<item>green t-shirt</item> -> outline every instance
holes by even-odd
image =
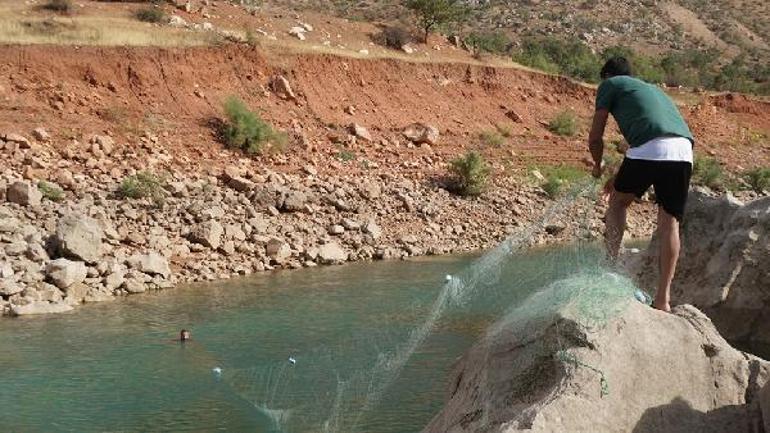
[[[596,100],[596,109],[607,109],[613,116],[620,127],[621,131],[631,147],[637,147],[653,139],[668,136],[678,136],[687,138],[694,143],[694,139],[686,123],[673,102],[662,90],[655,86],[630,76],[615,76],[603,81],[598,89]]]

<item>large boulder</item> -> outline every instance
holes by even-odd
[[[168,260],[163,256],[153,251],[152,251],[147,254],[136,254],[128,258],[127,261],[129,267],[149,275],[159,275],[165,278],[169,278],[171,275],[171,271]]]
[[[344,250],[338,243],[334,242],[330,242],[319,247],[318,251],[317,260],[318,261],[323,264],[332,264],[344,262],[348,259],[348,254]]]
[[[652,309],[634,300],[632,293],[625,294],[622,301],[606,302],[616,293],[593,290],[592,297],[570,297],[571,286],[557,284],[506,315],[505,319],[490,329],[477,344],[458,361],[449,381],[448,403],[423,431],[428,433],[490,432],[513,433],[611,432],[658,433],[759,433],[753,428],[761,424],[759,391],[768,378],[770,363],[734,349],[719,335],[709,319],[692,306],[677,306],[671,314]],[[551,311],[547,306],[554,303],[561,306]],[[594,317],[588,320],[586,311],[593,311]],[[582,284],[592,285],[588,277]]]
[[[6,200],[23,206],[36,206],[40,205],[42,198],[42,194],[36,186],[26,181],[18,181],[8,186],[6,193]]]
[[[58,222],[55,235],[55,242],[60,255],[65,257],[84,261],[88,263],[96,263],[102,255],[102,245],[103,233],[98,222],[94,219],[82,214],[70,214],[62,217]]]
[[[689,197],[687,209],[680,230],[682,245],[677,271],[672,286],[672,300],[674,304],[683,303],[693,304],[710,317],[722,335],[733,344],[743,348],[753,348],[752,352],[768,357],[770,345],[770,196],[744,205],[730,196],[715,198],[694,191]],[[631,267],[640,286],[654,289],[658,275],[657,257],[658,241],[654,238],[648,249]]]
[[[34,301],[25,305],[16,305],[12,306],[11,311],[15,316],[31,315],[52,314],[65,312],[73,310],[73,307],[67,303],[61,302],[52,303],[44,301]]]
[[[218,249],[221,244],[222,236],[224,233],[224,229],[221,224],[214,220],[209,220],[197,226],[190,236],[190,241],[203,245],[212,249]]]
[[[57,287],[61,289],[65,289],[75,284],[82,283],[87,276],[87,268],[83,262],[69,260],[65,258],[61,258],[50,262],[46,265],[46,274],[49,280]]]

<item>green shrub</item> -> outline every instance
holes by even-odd
[[[752,189],[756,192],[761,194],[765,191],[770,191],[770,167],[761,167],[750,170],[745,173],[745,178],[748,183]]]
[[[577,133],[578,125],[577,118],[574,112],[569,110],[565,110],[560,112],[549,122],[548,129],[555,134],[562,136],[573,136]]]
[[[477,196],[481,194],[485,188],[491,170],[481,154],[474,151],[469,151],[464,156],[451,161],[450,166],[450,172],[455,176],[453,188],[458,194],[465,196]]]
[[[249,110],[245,103],[236,97],[232,96],[225,101],[224,108],[228,123],[224,127],[222,133],[225,142],[228,146],[240,149],[250,154],[259,154],[264,151],[265,146],[269,144],[279,148],[286,144],[286,135],[275,130],[257,114]]]
[[[124,198],[139,199],[148,198],[157,204],[163,201],[165,194],[163,188],[165,182],[158,176],[150,172],[143,171],[125,178],[121,183],[118,190],[118,195]]]
[[[596,82],[599,78],[599,72],[602,65],[601,59],[586,45],[579,41],[569,41],[554,37],[535,36],[537,37],[526,37],[523,41],[521,49],[513,55],[514,60],[525,65],[552,73],[558,73],[590,82]]]
[[[705,157],[703,158],[695,158],[692,179],[695,184],[706,186],[713,189],[719,190],[725,188],[725,183],[723,169],[720,163],[714,158]]]
[[[496,131],[484,131],[479,134],[480,139],[484,145],[489,146],[496,147],[500,147],[505,143],[505,138],[501,134]]]
[[[154,23],[164,23],[167,19],[165,12],[161,9],[156,7],[149,7],[138,10],[135,14],[136,19],[143,22]]]
[[[463,21],[468,17],[470,10],[462,0],[406,0],[405,5],[408,9],[412,10],[417,16],[418,23],[424,32],[424,42],[427,43],[430,32],[436,28]]]
[[[587,178],[589,174],[585,170],[569,165],[561,165],[557,166],[547,166],[539,169],[544,178],[540,185],[549,198],[554,199],[561,195],[565,188],[580,180]]]
[[[54,202],[58,202],[64,199],[64,194],[62,190],[55,185],[41,180],[38,184],[38,190],[42,193],[43,197]]]
[[[499,55],[508,53],[512,45],[510,38],[504,33],[499,31],[497,32],[489,32],[481,33],[473,32],[464,39],[466,45],[474,48],[478,52],[485,52]]]
[[[405,45],[411,42],[411,36],[408,31],[401,27],[393,26],[389,26],[384,29],[382,33],[382,38],[384,43],[387,47],[399,50]]]
[[[664,81],[666,73],[659,61],[652,57],[649,57],[636,52],[631,47],[621,46],[615,46],[605,49],[602,53],[602,62],[616,56],[622,56],[629,60],[632,66],[634,75],[650,83],[660,83]]]
[[[48,2],[42,5],[42,8],[48,10],[60,13],[67,14],[72,12],[73,8],[72,4],[70,0],[49,0]]]
[[[342,149],[344,150],[340,150],[337,154],[337,157],[340,161],[347,162],[351,161],[356,159],[356,155],[353,151],[346,150]]]

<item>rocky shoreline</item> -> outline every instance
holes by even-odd
[[[293,173],[282,173],[258,166],[255,160],[239,158],[217,176],[190,174],[168,165],[152,197],[129,199],[118,193],[127,176],[136,175],[136,170],[102,173],[87,168],[99,166],[104,160],[131,157],[118,151],[111,137],[94,135],[88,140],[87,157],[73,155],[71,150],[57,151],[46,145],[48,133],[37,128],[30,139],[19,133],[5,134],[0,142],[0,154],[7,168],[0,176],[0,309],[4,316],[64,312],[84,302],[100,302],[147,291],[165,289],[184,283],[222,279],[277,269],[292,269],[364,260],[397,259],[412,256],[460,253],[491,248],[518,227],[539,219],[553,201],[538,187],[512,177],[498,177],[480,198],[468,199],[453,195],[436,183],[413,179],[396,168],[367,175],[346,176],[322,175],[311,165]],[[580,238],[600,235],[602,207],[587,201],[581,204],[585,212],[562,213],[530,240],[535,245]],[[634,231],[637,236],[649,235],[650,225],[638,224]]]

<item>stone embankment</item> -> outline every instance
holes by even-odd
[[[312,165],[290,175],[258,167],[254,160],[224,168],[218,176],[198,175],[169,167],[159,178],[146,179],[121,171],[97,170],[108,161],[131,158],[130,150],[116,146],[111,137],[95,135],[74,151],[72,145],[56,151],[45,145],[49,133],[39,128],[28,138],[21,134],[5,134],[0,142],[0,154],[7,167],[0,178],[0,310],[4,314],[19,315],[67,311],[84,302],[98,302],[152,290],[166,289],[180,283],[216,280],[276,269],[291,269],[356,261],[466,252],[490,248],[520,226],[541,220],[542,213],[555,203],[539,188],[513,178],[497,178],[481,198],[467,199],[452,194],[435,182],[411,179],[396,168],[368,175],[321,175]],[[601,208],[586,200],[583,212],[558,212],[531,241],[535,245],[579,237],[599,236]],[[126,198],[126,179],[132,179],[134,189],[146,188],[143,199]],[[640,236],[647,226],[639,225]]]

